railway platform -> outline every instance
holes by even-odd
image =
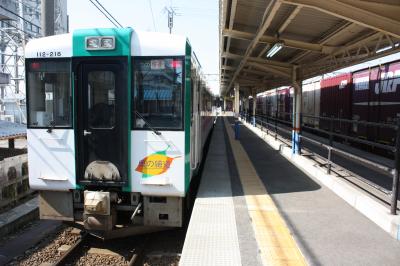
[[[306,174],[283,156],[247,127],[240,125],[240,138],[236,141],[233,128],[234,118],[220,118],[215,126],[205,164],[199,189],[188,228],[180,262],[180,265],[353,265],[398,265],[400,242],[331,190],[324,182]]]

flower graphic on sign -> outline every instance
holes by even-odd
[[[136,171],[142,173],[142,178],[146,178],[165,173],[170,167],[174,159],[181,157],[181,156],[174,157],[170,157],[166,155],[167,150],[171,147],[169,145],[168,148],[162,151],[156,152],[147,156],[141,160],[140,160],[138,165],[135,170]]]

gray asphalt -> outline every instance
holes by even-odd
[[[394,239],[367,218],[357,211],[336,195],[317,181],[308,176],[294,166],[277,152],[271,148],[261,139],[242,125],[240,130],[240,141],[253,163],[256,170],[286,221],[309,264],[314,265],[400,265],[400,242]],[[232,124],[233,119],[229,119]]]

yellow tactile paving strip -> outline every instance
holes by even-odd
[[[227,130],[235,161],[244,193],[249,214],[252,221],[252,225],[261,255],[262,261],[264,265],[307,265],[305,259],[293,238],[289,230],[262,182],[246,152],[240,143],[234,139],[234,132],[226,118],[224,118],[224,123]]]

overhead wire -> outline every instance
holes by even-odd
[[[151,0],[149,0],[149,4],[152,17],[153,25],[155,31],[157,31],[155,23],[153,9],[152,8],[152,4]]]
[[[119,28],[123,28],[123,27],[111,14],[98,0],[88,0],[108,19],[115,27]]]
[[[37,27],[40,29],[41,29],[41,27],[35,24],[21,16],[10,10],[0,5],[0,9],[1,8],[6,11],[23,20],[24,21]]]
[[[103,10],[98,6],[98,2],[95,2],[91,0],[89,0],[106,18],[116,27],[119,28],[122,27],[116,22],[118,21],[116,21],[109,17],[110,16],[106,13],[107,12]]]
[[[105,11],[122,29],[123,27],[113,15],[112,17],[112,15],[101,3],[97,0],[95,0]]]

